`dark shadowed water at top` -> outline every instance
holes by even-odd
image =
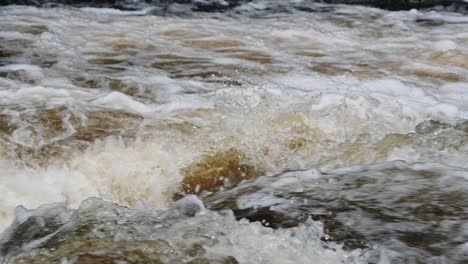
[[[0,7],[0,230],[0,263],[422,263],[468,263],[468,19],[461,5],[420,10],[388,11],[369,7],[319,4],[312,1],[255,1],[232,4],[217,0],[217,9],[202,9],[210,1],[157,5],[139,2],[121,9],[61,5]]]

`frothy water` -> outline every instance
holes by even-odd
[[[0,8],[0,226],[4,231],[15,219],[15,206],[35,208],[48,203],[64,202],[70,209],[60,206],[61,226],[74,226],[73,215],[87,198],[95,197],[133,208],[144,202],[147,211],[170,206],[173,200],[190,193],[199,194],[211,210],[234,209],[235,217],[248,216],[253,220],[266,220],[271,215],[300,226],[297,230],[276,222],[275,231],[258,223],[236,222],[233,217],[214,212],[188,219],[174,217],[174,227],[167,231],[168,238],[188,221],[206,227],[200,233],[227,230],[218,244],[202,243],[213,262],[231,256],[241,263],[285,263],[290,257],[278,258],[276,250],[284,250],[284,255],[327,263],[414,261],[424,263],[461,263],[467,259],[466,198],[468,149],[468,39],[466,16],[445,10],[392,12],[355,6],[308,4],[309,9],[273,6],[269,1],[255,1],[238,6],[228,13],[193,13],[182,5],[160,17],[156,9],[128,10],[58,7],[44,8],[9,6]],[[290,174],[283,171],[305,169],[316,171],[317,183],[301,182],[302,190],[289,183]],[[340,227],[360,222],[347,238],[327,231],[327,222],[333,220]],[[31,238],[32,245],[15,250],[2,246],[3,256],[41,247],[36,240],[47,235]],[[84,206],[111,207],[138,214],[136,210],[93,200]],[[270,210],[249,215],[252,209],[273,207],[281,207],[280,217]],[[333,213],[326,219],[306,220],[317,211]],[[271,241],[258,244],[256,256],[247,242]],[[369,194],[357,199],[365,184],[370,184]],[[404,210],[389,220],[385,211]],[[280,174],[257,184],[254,178]],[[305,206],[301,200],[314,200],[317,206]],[[338,193],[343,184],[359,185]],[[334,206],[344,199],[354,206]],[[354,183],[357,174],[370,181]],[[249,194],[231,194],[240,188]],[[40,221],[47,223],[48,216],[37,216]],[[48,214],[48,209],[38,209],[37,214]],[[413,234],[401,233],[403,229],[413,229]],[[438,217],[427,219],[427,210]],[[374,210],[369,218],[363,208]],[[425,240],[440,242],[436,248]],[[144,227],[142,232],[161,232]],[[405,161],[404,166],[393,165],[399,160]],[[387,164],[355,168],[374,163]],[[8,240],[9,230],[1,238]],[[414,241],[419,235],[428,238]],[[325,221],[325,234],[320,226]],[[63,241],[74,242],[72,236]]]
[[[113,263],[117,262],[162,263],[244,263],[292,263],[313,261],[315,263],[361,263],[367,257],[360,249],[349,253],[334,243],[325,244],[320,238],[323,233],[321,225],[310,221],[300,227],[283,230],[275,230],[264,227],[259,223],[249,223],[245,221],[236,221],[232,213],[228,211],[219,213],[203,210],[203,204],[196,198],[188,197],[179,201],[172,207],[166,210],[155,211],[144,207],[133,209],[125,208],[95,199],[86,200],[76,211],[71,211],[58,204],[53,205],[30,212],[19,212],[14,226],[5,233],[1,246],[14,253],[11,263],[43,263],[47,261],[66,263]],[[27,226],[34,230],[34,225],[40,225],[42,219],[50,229],[41,233],[23,235],[21,243],[11,238]]]

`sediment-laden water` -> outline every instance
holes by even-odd
[[[19,6],[0,7],[0,231],[0,262],[9,263],[467,263],[468,259],[468,97],[468,17],[454,7],[392,12],[368,7],[318,4],[307,1],[280,2],[255,0],[211,12],[199,8],[200,4],[142,5],[134,10],[64,6],[47,7]]]

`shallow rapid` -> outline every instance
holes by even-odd
[[[176,261],[202,263],[463,263],[468,259],[468,16],[448,8],[392,12],[368,7],[318,4],[307,1],[286,1],[282,4],[259,0],[240,4],[225,12],[196,12],[181,3],[163,9],[144,5],[137,10],[60,6],[56,7],[0,6],[0,231],[0,263],[92,263],[96,261],[139,263]],[[21,237],[26,229],[30,237]]]

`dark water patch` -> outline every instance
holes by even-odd
[[[98,65],[109,65],[120,64],[124,62],[123,60],[108,58],[93,58],[95,59],[90,59],[89,58],[88,63]]]
[[[34,35],[39,35],[45,32],[49,32],[49,28],[45,25],[38,24],[22,25],[7,24],[5,23],[2,27],[2,31],[13,31]]]
[[[416,69],[418,70],[413,70],[414,75],[421,78],[426,78],[431,79],[440,80],[448,82],[460,82],[464,80],[465,79],[461,76],[455,73],[449,72],[440,72],[422,69]]]
[[[43,33],[48,31],[48,27],[44,25],[29,25],[23,27],[18,30],[20,32],[35,35],[39,35]]]
[[[0,66],[4,66],[10,64],[31,64],[46,68],[50,68],[57,63],[57,55],[49,52],[37,52],[37,46],[34,40],[23,38],[8,38],[0,37]],[[47,26],[37,25],[33,25],[29,26],[20,26],[17,28],[11,29],[22,33],[37,34],[41,34],[47,30]]]
[[[97,139],[100,139],[111,136],[130,137],[136,137],[136,129],[143,118],[137,115],[123,112],[115,112],[97,111],[88,113],[86,126],[80,126],[72,137],[76,139],[91,142]]]
[[[262,52],[256,51],[249,51],[245,50],[247,51],[235,52],[230,56],[237,58],[255,62],[263,64],[271,64],[273,63],[273,59],[271,55]]]
[[[17,39],[13,39],[0,37],[0,45],[4,47],[20,49],[25,49],[34,47],[34,41],[27,39],[21,39],[23,38]]]
[[[310,67],[311,70],[325,75],[338,75],[347,73],[351,73],[352,72],[348,69],[330,64],[324,63],[320,64],[318,64]]]
[[[231,9],[245,1],[243,0],[225,0],[221,1],[217,0],[207,0],[203,1],[197,0],[139,0],[135,1],[125,0],[17,0],[0,0],[0,5],[24,5],[44,7],[53,7],[66,5],[76,7],[114,8],[124,10],[138,10],[150,6],[158,7],[159,14],[167,14],[175,7],[172,5],[185,5],[189,7],[191,11],[202,12],[219,12]]]
[[[14,50],[1,49],[0,52],[0,58],[8,58],[18,56],[23,54],[23,52],[22,51]]]
[[[419,25],[422,26],[432,27],[445,25],[444,24],[446,23],[442,20],[430,19],[419,18],[414,21]]]
[[[421,123],[416,126],[415,131],[420,134],[426,134],[431,133],[437,130],[444,129],[449,127],[449,125],[435,120],[429,120]]]
[[[371,6],[391,10],[405,10],[427,8],[438,6],[447,6],[454,5],[457,7],[463,7],[467,6],[467,3],[461,0],[323,0],[322,2],[328,3],[339,4],[347,4],[360,5]]]
[[[169,54],[162,54],[152,63],[152,67],[165,72],[168,73],[171,78],[177,78],[175,79],[183,78],[196,79],[210,81],[216,80],[235,79],[238,71],[243,72],[247,70],[235,65],[220,65],[207,58],[187,57]]]
[[[221,78],[223,79],[215,80],[205,80],[205,82],[212,83],[219,83],[224,85],[225,86],[241,86],[243,85],[242,81],[234,80],[233,80],[229,78]]]
[[[85,113],[78,113],[71,111],[65,107],[59,107],[57,108],[45,109],[32,113],[22,113],[16,117],[5,114],[0,114],[0,136],[4,136],[7,143],[3,150],[25,163],[29,165],[44,165],[53,160],[68,158],[73,151],[86,149],[92,142],[110,137],[117,137],[125,139],[131,139],[135,138],[143,117],[133,114],[124,112],[104,111],[93,111]],[[27,133],[27,138],[21,137],[13,141],[14,134]]]
[[[467,135],[468,133],[468,121],[467,121],[460,123],[455,126],[455,129],[465,132]]]
[[[68,5],[76,7],[95,7],[112,8],[116,8],[126,10],[133,10],[141,8],[141,3],[144,3],[144,1],[137,1],[115,0],[1,0],[0,5],[23,5],[43,7],[53,7],[65,5]]]
[[[15,127],[10,121],[10,119],[7,115],[3,114],[0,114],[0,131],[1,133],[10,134],[14,131]]]
[[[123,79],[114,78],[105,76],[84,76],[72,77],[71,81],[74,85],[85,88],[94,89],[101,89],[115,91],[119,92],[138,99],[144,101],[149,101],[153,102],[154,95],[152,89],[138,83],[133,80]]]
[[[456,51],[441,52],[437,52],[431,55],[429,59],[433,62],[442,65],[458,67],[468,69],[468,53],[462,52],[463,51],[454,50]]]
[[[233,210],[238,218],[246,218],[252,221],[261,221],[264,225],[276,228],[284,228],[298,225],[310,217],[323,222],[330,240],[342,242],[349,248],[357,248],[378,244],[398,253],[392,263],[406,263],[410,261],[425,263],[434,258],[440,258],[443,263],[463,263],[458,255],[454,253],[453,249],[461,246],[468,238],[461,224],[468,221],[468,195],[466,191],[467,172],[461,169],[432,164],[411,164],[398,162],[392,163],[357,167],[353,169],[337,171],[329,174],[321,174],[316,171],[299,171],[261,178],[243,183],[231,190],[219,192],[205,199],[208,208],[217,210],[229,208]]]
[[[340,4],[359,5],[375,7],[390,10],[403,10],[431,8],[448,8],[452,11],[464,13],[467,11],[468,3],[462,0],[324,0],[320,1],[316,0],[290,1],[254,0],[139,0],[135,1],[127,0],[1,0],[0,5],[24,5],[44,7],[66,6],[83,7],[114,8],[124,10],[138,10],[149,7],[153,7],[149,14],[161,16],[191,16],[192,12],[215,13],[223,12],[244,13],[248,13],[253,16],[261,17],[268,14],[277,13],[290,13],[295,10],[306,12],[331,12],[335,7],[323,5],[323,3],[330,4]],[[252,1],[254,4],[245,9]],[[257,3],[259,8],[254,7]]]
[[[74,139],[82,141],[92,142],[98,139],[102,139],[111,135],[128,136],[133,133],[127,134],[129,131],[127,125],[132,124],[130,127],[134,128],[142,119],[140,116],[124,112],[100,111],[95,111],[86,113],[86,119],[82,120],[77,116],[69,116],[70,114],[67,110],[63,108],[53,109],[43,111],[39,113],[35,127],[42,126],[46,129],[42,135],[48,138],[56,137],[61,134],[65,133],[67,122],[75,127],[74,133],[70,135],[69,139]]]

